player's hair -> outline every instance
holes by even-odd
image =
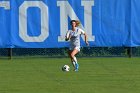
[[[76,20],[71,20],[70,22],[71,26],[73,21],[74,22],[76,23],[76,27],[78,27],[80,25],[80,21]]]

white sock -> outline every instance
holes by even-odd
[[[73,59],[76,64],[77,62],[77,57],[76,59],[75,55]]]
[[[73,61],[72,63],[75,68],[75,62]]]

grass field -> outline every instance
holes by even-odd
[[[0,93],[140,93],[140,58],[87,58],[82,58],[78,59],[79,61],[80,67],[78,72],[74,72],[73,69],[72,65],[70,63],[68,58],[20,58],[18,59],[14,59],[10,60],[4,59],[0,59]],[[71,72],[63,72],[62,73],[61,68],[64,64],[68,64],[71,68]]]

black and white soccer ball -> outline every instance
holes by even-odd
[[[66,71],[66,72],[70,71],[70,69],[69,65],[66,65],[62,66],[62,71]]]

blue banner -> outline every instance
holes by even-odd
[[[139,40],[140,32],[140,19],[139,15],[140,9],[140,0],[5,0],[0,0],[0,48],[53,48],[68,47],[70,43],[65,41],[65,35],[68,30],[71,29],[70,24],[70,20],[79,20],[82,24],[78,27],[82,29],[87,33],[89,43],[91,47],[115,47],[124,46],[131,47],[140,46],[140,38]],[[82,35],[81,40],[81,46],[87,46],[84,42],[84,38]]]

